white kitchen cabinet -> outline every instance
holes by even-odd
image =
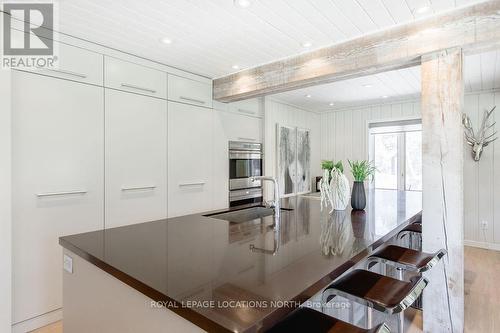
[[[103,85],[103,55],[80,48],[72,46],[66,44],[58,43],[58,57],[55,68],[32,69],[34,72],[49,76],[97,85]]]
[[[166,99],[167,95],[167,74],[164,72],[125,61],[116,58],[105,56],[105,69],[104,74],[105,86],[108,87],[124,91]]]
[[[13,158],[13,187],[13,322],[17,323],[62,308],[62,250],[58,243],[59,236],[103,229],[103,197],[104,153],[103,149],[104,131],[103,88],[14,70],[12,74]]]
[[[225,112],[217,111],[217,117],[219,117],[226,137],[228,141],[260,142],[262,142],[262,119],[233,113],[231,112]]]
[[[212,179],[213,139],[212,141],[213,131],[212,123],[214,110],[181,103],[168,102],[168,177],[169,181],[168,188],[169,216],[171,217],[207,211],[212,208],[212,194],[213,188]]]
[[[211,108],[212,106],[212,84],[198,81],[169,74],[168,77],[168,99],[173,101]]]
[[[115,227],[140,222],[145,222],[160,219],[167,217],[167,101],[160,99],[141,95],[106,89],[105,96],[105,164],[106,184],[105,188],[106,206],[106,228]]]
[[[261,100],[258,98],[254,98],[252,99],[248,99],[227,104],[228,111],[237,113],[249,116],[259,117],[263,116],[261,105]]]

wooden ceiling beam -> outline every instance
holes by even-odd
[[[500,46],[500,0],[494,0],[459,9],[428,18],[361,37],[338,44],[238,72],[213,80],[213,99],[222,102],[230,102],[277,93],[350,78],[363,76],[385,71],[418,65],[422,56],[441,50],[457,47],[461,48],[467,53],[493,46]]]

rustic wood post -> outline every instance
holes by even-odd
[[[423,251],[432,252],[444,247],[449,253],[440,264],[424,275],[431,281],[424,292],[424,332],[453,332],[458,333],[463,332],[464,304],[463,224],[464,220],[463,209],[463,131],[461,122],[464,94],[463,74],[462,69],[463,60],[462,49],[455,48],[441,51],[422,57],[421,71],[422,75],[422,117],[423,133],[422,137],[423,163]]]

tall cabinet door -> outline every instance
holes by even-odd
[[[65,235],[103,229],[103,197],[104,153],[103,148],[104,130],[103,89],[95,86],[23,72],[12,72],[13,129],[13,317],[13,322],[16,323],[62,308],[62,251],[57,238]]]
[[[109,228],[166,218],[167,214],[167,102],[161,99],[130,93],[107,89],[105,91],[105,183],[106,212],[105,227]]]
[[[169,102],[168,111],[169,116],[168,145],[168,170],[169,188],[168,192],[169,216],[173,217],[206,211],[212,209],[212,163],[213,155],[212,134],[213,110],[211,109],[173,102]]]

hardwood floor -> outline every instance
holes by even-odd
[[[63,331],[63,326],[62,321],[57,321],[59,322],[56,322],[38,329],[31,332],[29,333],[62,333]]]
[[[500,286],[496,284],[500,274],[500,251],[495,251],[469,247],[465,247],[465,333],[491,333],[500,332]],[[408,328],[408,333],[417,333],[422,332],[422,314],[417,312],[413,315],[407,316],[407,320],[412,322],[412,326]],[[57,322],[52,324],[31,332],[32,333],[63,333],[62,322]]]
[[[489,333],[500,332],[500,285],[498,284],[500,276],[500,251],[487,250],[471,247],[465,247],[465,319],[465,333]]]

